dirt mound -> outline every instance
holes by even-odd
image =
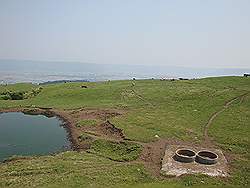
[[[102,130],[104,134],[108,135],[112,135],[114,137],[121,138],[119,139],[123,139],[125,138],[125,134],[124,136],[122,129],[116,128],[114,124],[113,126],[112,122],[111,124],[109,120],[107,120],[107,121],[99,125]]]
[[[93,135],[92,136],[101,138],[109,140],[117,141],[121,141],[125,139],[125,136],[122,130],[116,127],[108,120],[100,124],[96,125],[89,126],[85,126],[81,127],[81,130],[86,133],[89,134]]]
[[[109,140],[121,141],[124,139],[124,135],[122,132],[122,130],[117,128],[112,124],[108,121],[108,119],[116,116],[121,115],[125,112],[120,110],[114,109],[95,109],[79,108],[81,109],[63,110],[53,110],[56,114],[62,118],[67,122],[67,126],[70,130],[72,140],[74,147],[74,149],[79,150],[85,150],[89,148],[89,143],[85,143],[85,141],[79,141],[78,137],[83,133],[85,133],[92,136],[93,138],[97,139],[101,138]],[[84,121],[85,120],[96,120],[97,124],[96,125],[92,125],[76,126],[78,125],[80,121]]]

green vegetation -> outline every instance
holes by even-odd
[[[96,125],[100,122],[98,120],[94,119],[86,119],[79,121],[76,126],[78,127],[85,126],[91,126]]]
[[[1,93],[1,99],[6,100],[23,100],[24,98],[24,96],[25,92],[18,91],[14,92],[8,91],[9,92],[5,92]]]
[[[127,162],[117,162],[113,160],[131,160],[137,158],[131,156],[138,156],[138,148],[127,155],[127,148],[134,147],[124,144],[117,144],[101,140],[94,141],[88,153],[68,152],[54,156],[34,157],[27,159],[15,161],[0,165],[0,187],[27,187],[31,186],[72,187],[76,186],[87,187],[144,187],[148,188],[169,187],[249,187],[250,167],[249,142],[250,102],[250,79],[241,77],[222,77],[218,78],[209,78],[194,80],[172,81],[148,80],[134,81],[136,85],[132,85],[132,81],[118,81],[91,83],[86,83],[87,89],[80,89],[81,83],[68,83],[45,85],[38,95],[22,100],[0,100],[0,109],[23,107],[49,107],[58,109],[95,108],[115,109],[124,110],[124,115],[110,119],[110,123],[123,130],[127,138],[136,141],[149,142],[155,139],[155,134],[163,138],[172,139],[192,142],[198,144],[202,141],[204,127],[211,115],[223,108],[224,104],[234,98],[248,92],[244,98],[235,101],[213,121],[207,133],[229,158],[230,172],[231,177],[223,179],[204,176],[190,175],[177,178],[166,178],[164,181],[154,177],[147,170],[143,168],[143,164],[138,164]],[[7,91],[18,92],[30,92],[40,86],[30,84],[16,84],[5,86],[0,86],[0,94]],[[83,126],[97,123],[89,120],[78,123]],[[82,139],[88,139],[86,135]]]
[[[89,142],[93,140],[93,138],[92,137],[84,133],[82,133],[78,138],[82,143],[82,141]]]
[[[119,143],[103,140],[97,140],[93,142],[93,143],[88,151],[88,152],[102,156],[110,159],[116,161],[131,161],[137,159],[142,149],[143,148],[139,145],[126,142],[119,142]]]
[[[40,93],[42,89],[42,87],[37,87],[39,88],[35,88],[30,91],[11,91],[6,88],[6,91],[4,91],[0,93],[0,101],[1,99],[4,100],[22,100],[27,99],[33,97],[34,97]]]
[[[83,152],[67,152],[54,156],[47,156],[36,158],[29,158],[9,163],[1,164],[0,171],[0,187],[55,187],[100,187],[121,184],[121,185],[132,184],[136,182],[140,182],[144,183],[152,181],[152,179],[141,164],[124,164],[112,161],[111,160]]]
[[[249,138],[250,128],[250,94],[241,100],[236,101],[233,106],[220,115],[214,122],[210,130],[209,129],[209,134],[211,135],[221,148],[233,157],[232,165],[235,176],[232,177],[233,181],[246,186],[250,184],[250,142]]]

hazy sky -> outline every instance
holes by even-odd
[[[79,61],[93,63],[101,63],[163,65],[197,67],[228,67],[250,68],[250,0],[0,0],[0,58],[64,61]]]

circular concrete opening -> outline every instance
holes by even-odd
[[[218,159],[218,155],[217,154],[210,151],[203,150],[205,151],[199,151],[196,156],[196,162],[203,164],[205,164],[209,165],[217,163]]]
[[[187,163],[194,162],[195,158],[195,152],[189,149],[178,149],[176,152],[174,157],[176,161]]]

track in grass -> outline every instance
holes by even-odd
[[[225,104],[222,109],[214,113],[209,119],[207,123],[204,128],[204,134],[203,132],[204,138],[203,143],[206,144],[207,144],[211,145],[212,143],[212,142],[208,135],[208,130],[211,125],[216,117],[223,112],[228,108],[230,107],[232,103],[239,99],[240,99],[240,103],[242,103],[244,99],[244,97],[248,95],[250,93],[248,92],[245,93],[234,98],[225,103]]]

